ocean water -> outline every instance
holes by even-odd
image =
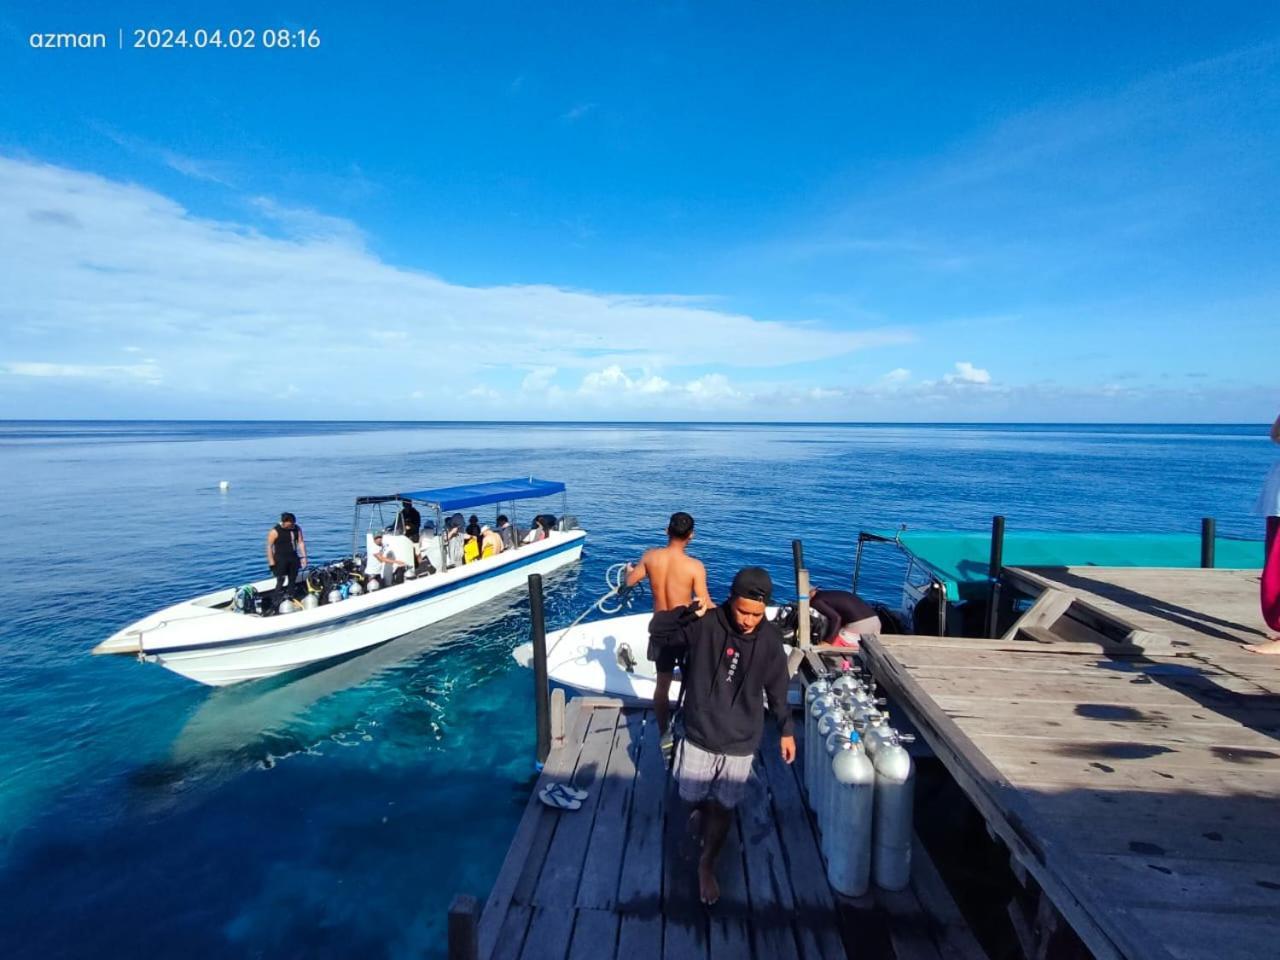
[[[1252,500],[1275,454],[1263,426],[842,426],[0,422],[0,526],[14,552],[0,596],[0,948],[4,956],[442,957],[446,906],[455,893],[485,894],[499,867],[532,783],[532,678],[513,664],[508,651],[528,636],[523,596],[305,674],[214,691],[127,658],[90,658],[92,645],[147,611],[206,590],[262,577],[262,539],[282,509],[298,514],[314,560],[349,552],[354,496],[529,474],[568,482],[571,509],[590,534],[583,562],[548,580],[548,622],[565,624],[602,593],[605,567],[660,541],[668,514],[682,508],[698,518],[693,551],[706,561],[713,594],[722,595],[737,566],[765,564],[784,585],[791,575],[790,540],[801,537],[815,584],[846,586],[860,527],[987,528],[993,513],[1005,513],[1010,528],[1196,532],[1201,516],[1216,516],[1220,533],[1260,537]],[[892,555],[868,557],[863,592],[892,601],[900,572]]]

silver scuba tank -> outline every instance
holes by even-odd
[[[874,759],[875,787],[873,842],[873,876],[877,887],[893,891],[905,889],[910,879],[913,819],[914,764],[903,743],[913,740],[911,736],[896,733],[878,746]]]
[[[336,587],[328,592],[327,597],[327,603],[334,604],[340,602],[343,598],[343,594],[341,590]]]
[[[832,762],[832,805],[830,837],[824,844],[827,860],[828,878],[834,890],[845,896],[860,896],[868,891],[872,864],[872,830],[876,775],[871,761],[867,755],[856,731],[850,733],[848,745],[834,754]]]
[[[826,741],[839,724],[844,721],[844,714],[838,703],[834,703],[818,719],[815,729],[815,741],[812,771],[813,778],[810,787],[810,806],[817,817],[821,820],[825,795],[825,785],[828,773],[829,758],[826,752]]]
[[[806,714],[804,773],[806,792],[811,809],[817,812],[815,785],[822,741],[818,733],[818,724],[824,715],[834,709],[836,702],[831,693],[819,695],[810,706]]]
[[[842,715],[838,721],[833,725],[832,730],[824,740],[824,748],[820,763],[822,774],[818,786],[820,807],[818,811],[818,820],[824,846],[833,829],[832,809],[833,795],[832,763],[835,755],[839,750],[848,749],[852,727],[846,715]]]
[[[879,747],[893,738],[895,732],[889,725],[889,717],[887,712],[880,712],[878,716],[870,719],[865,728],[861,733],[867,756],[873,760]]]
[[[302,603],[304,610],[311,610],[315,609],[320,605],[319,596],[315,593],[311,593],[309,592],[303,599]]]

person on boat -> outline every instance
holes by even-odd
[[[384,533],[378,532],[373,535],[375,547],[371,561],[371,565],[375,568],[371,571],[379,576],[383,584],[389,586],[403,582],[408,564],[407,560],[397,557],[392,547],[384,542]]]
[[[464,547],[463,522],[461,514],[456,513],[449,516],[445,521],[446,527],[445,555],[449,569],[461,565],[464,561]]]
[[[525,544],[536,542],[546,538],[555,524],[555,518],[545,514],[539,514],[533,518],[532,526],[521,542]]]
[[[814,639],[816,643],[832,644],[842,631],[855,635],[872,634],[879,635],[882,630],[881,620],[874,609],[854,593],[847,591],[811,588],[810,593],[810,606],[822,614],[827,622],[826,636]]]
[[[266,557],[269,568],[276,577],[275,590],[278,596],[283,586],[286,596],[292,596],[299,572],[307,563],[305,539],[293,513],[284,511],[279,522],[268,533],[266,539]]]
[[[789,765],[797,755],[788,696],[789,676],[781,633],[764,617],[772,590],[772,580],[764,568],[746,566],[735,575],[727,604],[718,608],[690,605],[655,614],[650,626],[651,641],[664,648],[676,647],[686,650],[682,675],[684,732],[676,751],[674,773],[682,800],[694,806],[689,826],[700,834],[701,850],[698,866],[699,895],[704,904],[714,904],[720,896],[715,864],[732,822],[732,810],[743,799],[751,775],[753,760],[762,738],[766,700],[779,734],[781,759]]]
[[[480,559],[481,551],[482,532],[476,515],[471,515],[467,524],[462,556],[463,563],[470,563]]]
[[[412,504],[411,500],[403,499],[401,503],[401,508],[396,518],[395,525],[396,532],[401,532],[412,541],[416,542],[419,538],[419,534],[421,523],[421,517],[419,512]]]
[[[509,519],[505,514],[500,514],[496,519],[496,528],[502,542],[504,551],[514,549],[517,545],[516,531]]]
[[[661,613],[696,601],[706,610],[713,606],[707,587],[706,571],[702,562],[686,553],[694,534],[694,518],[686,512],[677,512],[671,515],[666,531],[668,539],[666,547],[647,549],[638,564],[628,566],[625,585],[630,588],[648,577],[653,597],[654,613]],[[665,756],[671,749],[669,693],[675,669],[681,659],[678,648],[666,647],[655,658],[657,673],[654,697],[654,708]]]
[[[1280,655],[1280,457],[1269,471],[1257,504],[1257,511],[1266,517],[1264,565],[1261,577],[1260,599],[1263,618],[1271,633],[1263,642],[1247,645],[1245,649],[1258,654]],[[1270,429],[1270,438],[1273,443],[1280,444],[1280,415]]]
[[[497,555],[503,551],[504,545],[501,536],[495,531],[486,525],[482,525],[480,529],[481,537],[480,543],[481,547],[481,557],[489,557]]]

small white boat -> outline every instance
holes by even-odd
[[[417,556],[416,576],[366,592],[360,585],[378,577],[365,577],[365,559],[353,550],[352,557],[327,569],[348,577],[340,590],[331,582],[303,605],[274,595],[274,578],[252,584],[253,590],[226,588],[164,608],[124,628],[94,648],[92,653],[132,655],[208,685],[219,686],[270,676],[371,647],[488,602],[506,592],[523,587],[530,573],[546,574],[579,560],[586,535],[571,517],[564,516],[538,540],[464,564],[453,565],[447,560],[445,513],[494,504],[515,519],[514,502],[564,493],[565,484],[529,478],[357,499],[355,532],[358,536],[362,517],[367,516],[365,542],[370,545],[374,531],[382,532],[381,508],[410,500],[436,512],[435,532],[413,546],[407,537],[386,533],[383,542],[396,541],[398,557]],[[271,599],[248,609],[241,608],[240,598],[256,595]]]
[[[630,703],[643,704],[652,703],[656,680],[656,665],[647,658],[651,612],[607,618],[577,625],[547,634],[547,673],[550,680],[585,694],[616,697]],[[512,654],[518,665],[532,669],[533,647],[531,642],[516,646]],[[671,687],[670,700],[675,703],[681,693],[678,668]],[[769,607],[766,615],[772,621],[778,616],[778,608]],[[789,655],[792,648],[784,644],[784,649]]]

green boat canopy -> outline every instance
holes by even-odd
[[[1005,531],[1002,559],[1004,566],[1038,567],[1089,566],[1113,567],[1199,567],[1201,542],[1198,534],[1067,533],[1026,531]],[[987,596],[991,542],[989,533],[908,530],[896,531],[862,531],[859,540],[896,542],[911,558],[945,586],[947,599],[951,602]],[[1262,541],[1217,537],[1215,543],[1215,567],[1223,568],[1261,569],[1264,556]]]

